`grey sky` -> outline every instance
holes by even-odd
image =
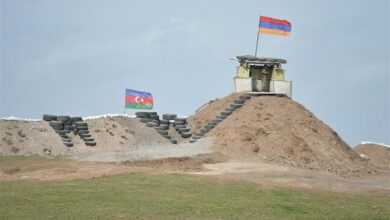
[[[237,55],[253,54],[255,45],[259,15],[288,19],[292,24],[292,37],[260,36],[260,56],[286,58],[289,62],[285,66],[287,79],[293,81],[293,98],[304,105],[335,130],[353,147],[363,139],[390,144],[390,85],[389,54],[390,4],[387,0],[365,1],[206,1],[55,1],[51,0],[41,1],[1,0],[0,115],[4,117],[10,116],[39,118],[45,113],[79,115],[83,116],[123,112],[125,87],[151,92],[155,100],[155,110],[160,113],[171,112],[188,116],[208,100],[231,94],[236,63],[228,59]]]

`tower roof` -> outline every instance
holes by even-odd
[[[257,57],[250,55],[246,55],[242,56],[236,56],[235,58],[240,64],[241,65],[245,64],[250,65],[254,65],[258,64],[263,65],[273,65],[286,64],[287,62],[286,60],[282,59],[275,58]]]

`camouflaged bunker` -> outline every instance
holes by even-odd
[[[285,81],[285,71],[280,64],[285,64],[288,62],[284,59],[268,58],[256,57],[249,55],[243,56],[238,56],[233,59],[239,62],[234,79],[233,92],[248,92],[261,94],[266,95],[285,95],[291,98],[292,94],[292,81]]]

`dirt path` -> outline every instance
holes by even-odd
[[[371,176],[347,178],[325,172],[321,173],[306,169],[269,163],[247,162],[228,160],[219,154],[205,154],[195,157],[169,158],[154,160],[132,161],[118,163],[96,162],[61,160],[28,160],[14,161],[4,164],[0,164],[0,181],[19,180],[39,180],[48,181],[57,180],[66,181],[76,179],[90,179],[103,176],[116,175],[140,172],[144,172],[155,175],[160,174],[177,173],[200,176],[225,181],[248,181],[257,184],[262,188],[292,188],[316,191],[324,191],[341,192],[390,196],[390,179],[389,175],[371,175]]]
[[[190,174],[211,176],[224,179],[243,180],[253,182],[265,188],[281,187],[296,188],[320,191],[349,192],[352,193],[365,193],[385,195],[390,196],[390,175],[373,175],[361,177],[349,177],[347,178],[325,172],[319,172],[301,168],[268,163],[255,163],[235,161],[230,161],[226,162],[213,164],[205,164],[204,166],[205,170],[194,172]]]

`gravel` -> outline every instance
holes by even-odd
[[[85,155],[73,155],[72,158],[73,159],[84,161],[97,161],[106,162],[131,161],[149,159],[158,159],[165,158],[195,156],[199,154],[210,153],[212,152],[211,147],[212,144],[210,139],[206,138],[199,140],[195,143],[190,143],[186,142],[177,144],[167,144],[145,145],[131,146],[126,150],[121,151],[123,152],[99,152],[91,154]]]

